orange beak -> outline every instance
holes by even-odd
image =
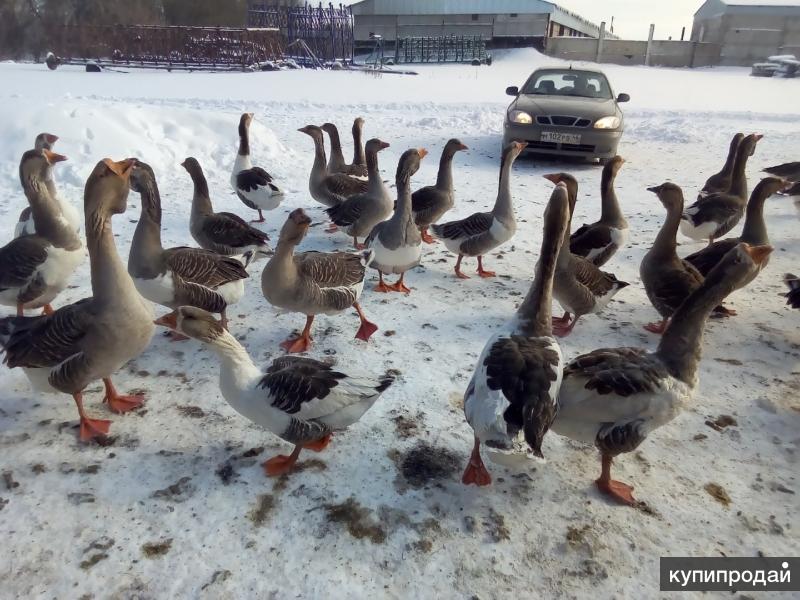
[[[548,180],[555,184],[557,184],[561,182],[561,177],[557,174],[546,174],[542,176]]]
[[[764,138],[764,135],[762,134],[754,134],[756,143],[757,142]]]
[[[121,161],[114,161],[110,159],[104,159],[103,162],[109,169],[117,175],[126,179],[129,179],[132,168],[137,164],[137,160],[133,158],[129,158]]]
[[[421,159],[428,155],[428,151],[425,148],[424,148],[417,149]]]
[[[58,162],[66,161],[67,157],[63,155],[56,153],[46,149],[44,149],[43,152],[49,164],[54,164]]]
[[[523,142],[513,142],[514,148],[521,152],[524,148],[526,148],[528,144]]]
[[[745,250],[757,265],[762,266],[772,252],[774,248],[770,245],[753,246],[745,245]]]
[[[161,317],[154,321],[155,324],[169,328],[175,330],[177,329],[177,312],[173,311],[173,312],[165,315]]]

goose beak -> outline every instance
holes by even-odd
[[[772,252],[774,248],[770,245],[753,246],[745,245],[745,251],[749,254],[752,259],[758,266],[762,266]]]
[[[557,184],[561,182],[561,177],[557,174],[546,174],[542,176],[548,180],[555,184]]]
[[[382,150],[390,147],[390,144],[386,142],[381,141],[379,144],[379,149],[381,149]]]
[[[645,188],[648,189],[646,190],[656,194],[657,194],[660,192],[661,186],[654,186],[652,187]]]
[[[175,330],[177,329],[177,312],[173,311],[174,312],[164,315],[153,322],[157,325],[162,326]]]
[[[527,143],[516,141],[512,143],[513,147],[519,152],[520,152],[525,149],[528,145]]]
[[[754,134],[755,140],[757,142],[763,139],[764,135],[762,134]]]
[[[458,150],[464,151],[469,150],[468,146],[467,146],[463,143],[458,146]]]
[[[419,154],[421,159],[422,159],[428,155],[428,151],[424,148],[421,148],[417,150]]]
[[[185,159],[184,161],[180,163],[180,166],[184,168],[185,170],[187,167],[187,162]]]
[[[49,164],[53,165],[58,162],[66,161],[67,157],[63,155],[56,153],[46,149],[44,149],[43,152]]]
[[[297,226],[308,228],[310,225],[312,220],[305,212],[303,209],[298,208],[291,213],[289,217]]]

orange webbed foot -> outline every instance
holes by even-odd
[[[456,269],[455,272],[456,277],[460,279],[470,279],[470,277],[462,272],[460,269]]]
[[[86,442],[107,436],[112,421],[107,420],[84,418],[80,418],[80,440]]]
[[[331,223],[326,229],[325,231],[328,233],[335,233],[339,231],[339,227],[335,223]]]
[[[667,321],[661,321],[659,322],[653,322],[646,324],[643,328],[648,331],[652,333],[660,335],[664,333],[665,329],[666,329]]]
[[[481,460],[480,464],[470,460],[466,468],[462,477],[462,483],[466,485],[474,484],[481,487],[489,485],[492,483],[492,477]]]
[[[433,244],[437,243],[437,240],[433,237],[426,231],[421,233],[421,237],[424,242],[428,244]]]
[[[311,348],[312,344],[311,338],[300,336],[292,338],[289,338],[279,345],[290,354],[307,352]]]
[[[367,342],[370,338],[378,329],[377,325],[371,322],[364,320],[366,321],[362,321],[361,325],[356,334],[355,338]]]
[[[382,293],[388,293],[393,291],[393,289],[385,283],[381,281],[375,286],[374,291]]]
[[[324,450],[330,443],[332,436],[333,435],[329,433],[324,437],[316,441],[303,445],[303,448],[316,452],[320,452]]]
[[[265,461],[262,465],[266,476],[271,477],[279,476],[291,472],[297,460],[297,457],[293,455],[289,456],[283,455],[279,455]]]
[[[479,276],[483,278],[487,278],[496,277],[496,272],[484,270],[478,270],[477,272]]]
[[[108,405],[110,410],[118,414],[123,414],[136,409],[142,406],[144,402],[144,396],[138,395],[116,395],[111,397],[107,396],[103,399]]]
[[[399,281],[389,286],[390,291],[409,294],[413,290],[406,286],[401,282]]]
[[[638,503],[632,495],[633,487],[621,482],[613,480],[605,480],[598,479],[595,483],[601,492],[618,502],[630,506],[636,506]]]

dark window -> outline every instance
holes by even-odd
[[[479,17],[479,15],[477,14],[472,14],[471,16],[471,20],[474,21],[478,21]]]
[[[563,25],[559,25],[559,36],[564,36],[565,32],[565,28]]]
[[[511,13],[510,16],[512,18],[516,18],[518,17],[518,13]]]

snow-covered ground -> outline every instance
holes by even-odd
[[[485,341],[511,314],[529,286],[541,238],[541,214],[552,187],[541,174],[566,168],[582,182],[575,223],[592,222],[599,213],[599,167],[520,160],[514,168],[512,190],[520,226],[516,238],[486,260],[498,279],[459,281],[452,274],[454,258],[441,245],[425,247],[424,264],[405,279],[415,290],[407,296],[364,293],[363,309],[382,328],[368,345],[354,340],[356,315],[317,319],[313,355],[376,372],[397,368],[403,375],[370,412],[322,454],[303,453],[304,470],[285,479],[267,480],[258,463],[289,446],[237,415],[219,396],[215,358],[193,341],[173,345],[158,334],[147,351],[116,376],[120,390],[146,389],[146,408],[113,421],[110,446],[78,443],[75,408],[69,397],[35,395],[21,371],[0,370],[0,596],[27,598],[446,598],[657,597],[659,556],[799,555],[800,314],[783,307],[781,274],[800,268],[797,212],[789,199],[771,198],[765,210],[775,251],[769,266],[750,287],[731,296],[738,318],[708,324],[699,390],[690,409],[615,464],[618,478],[632,483],[649,510],[640,511],[609,504],[591,484],[600,472],[597,452],[549,433],[544,448],[548,461],[517,472],[489,463],[496,482],[489,488],[464,487],[459,481],[473,435],[462,414],[461,397]],[[249,74],[86,73],[68,67],[49,73],[43,65],[0,64],[0,240],[9,240],[24,200],[17,179],[18,159],[41,130],[61,136],[57,149],[71,159],[56,168],[63,195],[80,205],[84,181],[99,158],[136,156],[153,165],[163,193],[165,245],[192,244],[188,229],[191,183],[179,162],[194,155],[207,171],[216,208],[251,214],[230,192],[228,178],[236,148],[236,125],[241,111],[256,112],[252,145],[256,162],[275,174],[288,193],[284,206],[268,215],[266,230],[274,237],[290,210],[301,205],[321,221],[321,212],[306,191],[313,144],[296,128],[329,120],[339,124],[345,141],[354,116],[366,118],[366,137],[378,136],[392,145],[379,156],[386,176],[392,180],[398,156],[410,146],[429,149],[414,185],[433,183],[441,147],[449,137],[458,137],[471,148],[454,160],[457,203],[451,218],[486,209],[495,201],[505,86],[522,83],[534,66],[554,62],[532,50],[500,54],[492,67],[424,66],[416,77],[338,72],[292,72]],[[764,133],[749,169],[752,188],[764,166],[798,158],[800,80],[755,80],[743,69],[676,70],[605,66],[614,88],[633,97],[625,108],[627,129],[619,152],[628,159],[618,178],[618,196],[632,228],[631,243],[606,267],[631,283],[601,316],[587,316],[561,346],[568,358],[602,345],[654,347],[658,339],[641,328],[656,316],[638,279],[638,266],[665,214],[660,204],[645,188],[671,179],[684,187],[689,198],[722,161],[734,131]],[[303,322],[301,315],[275,315],[261,295],[257,267],[243,301],[232,310],[232,330],[261,364],[280,354],[278,343]],[[131,193],[128,212],[114,221],[118,250],[126,257],[139,210],[139,197]],[[348,239],[313,227],[304,248],[325,250],[348,247]],[[73,301],[89,293],[87,262],[57,304]],[[87,393],[90,413],[106,417],[97,385]],[[684,239],[681,253],[699,247]]]

